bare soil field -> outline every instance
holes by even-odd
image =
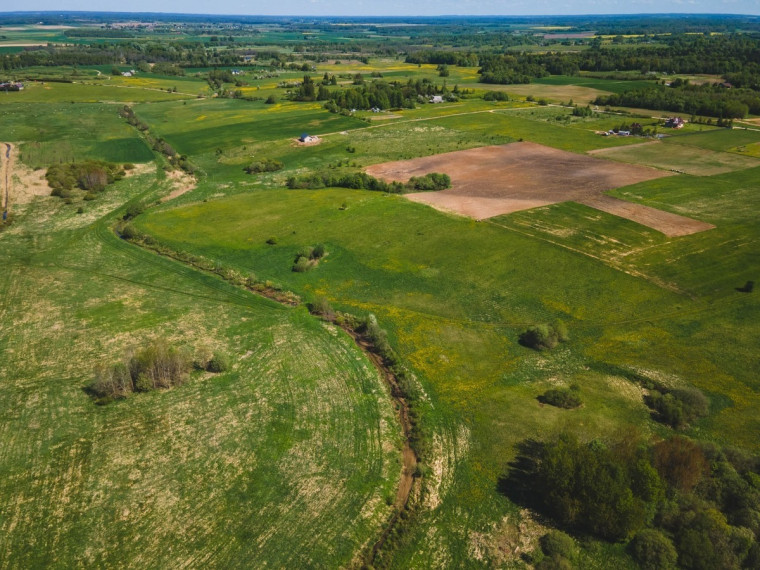
[[[424,192],[408,194],[410,200],[430,205],[438,209],[478,219],[483,219],[560,202],[575,201],[645,225],[670,236],[686,235],[712,228],[711,225],[652,208],[603,196],[604,191],[670,175],[670,173],[642,166],[613,162],[568,152],[528,142],[499,145],[441,154],[417,159],[373,165],[367,169],[368,174],[389,181],[406,181],[411,177],[433,172],[443,172],[451,176],[452,188],[436,192]]]

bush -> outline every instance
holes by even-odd
[[[575,544],[572,538],[567,534],[561,531],[553,530],[541,537],[539,541],[542,551],[546,557],[551,557],[557,555],[569,559],[575,558]]]
[[[662,478],[675,488],[684,491],[689,491],[694,488],[708,471],[709,465],[701,448],[694,442],[684,437],[677,436],[661,442],[654,446],[654,465]]]
[[[693,387],[674,389],[669,391],[665,388],[657,386],[645,398],[645,402],[655,413],[655,419],[674,428],[682,428],[709,413],[709,400],[701,391]]]
[[[672,541],[665,536],[662,532],[654,529],[645,529],[636,534],[636,535],[629,545],[629,549],[634,559],[640,566],[644,570],[668,570],[676,568],[677,558],[677,553]]]
[[[550,389],[538,397],[538,400],[542,403],[566,409],[573,409],[578,407],[583,403],[576,390],[561,388],[563,389]]]
[[[208,362],[206,366],[206,371],[214,373],[220,373],[229,370],[230,366],[230,361],[229,357],[225,354],[220,352],[215,352],[211,358]]]
[[[144,205],[137,203],[133,203],[128,206],[123,216],[123,220],[129,220],[134,218],[141,214],[144,210]]]
[[[508,101],[509,99],[508,95],[501,91],[489,91],[484,94],[483,99],[486,101]]]
[[[277,99],[274,95],[269,95],[265,101],[265,105],[266,103],[268,105],[277,103]]]
[[[559,322],[553,325],[547,324],[541,324],[530,327],[520,335],[519,342],[524,346],[538,350],[551,349],[555,347],[561,342],[566,342],[569,338],[566,326],[563,323]]]
[[[451,182],[450,178],[447,174],[437,173],[429,173],[420,177],[412,177],[405,185],[406,189],[412,191],[434,191],[441,190],[451,187]]]
[[[149,381],[153,388],[166,388],[183,383],[186,375],[189,371],[191,360],[185,352],[170,346],[163,340],[157,340],[136,352],[129,360],[128,368],[138,390],[143,388],[138,386],[140,378],[144,377],[141,386],[147,386]]]
[[[122,226],[120,233],[122,238],[128,240],[128,241],[133,240],[139,237],[139,233],[136,229],[131,223],[127,223]]]
[[[324,297],[317,297],[313,302],[308,305],[309,312],[315,315],[319,315],[329,319],[335,318],[335,312],[328,300]]]
[[[292,271],[301,273],[308,271],[311,267],[311,263],[308,257],[302,256],[298,256],[292,268]]]
[[[253,174],[267,172],[272,172],[280,170],[284,167],[283,163],[279,161],[268,158],[266,158],[254,162],[244,168],[245,172],[249,174]]]
[[[317,260],[322,258],[325,254],[326,253],[324,245],[320,243],[315,246],[314,247],[311,253],[310,257]]]
[[[266,243],[270,245],[274,245],[277,244],[278,240],[276,236],[270,236],[266,241]]]

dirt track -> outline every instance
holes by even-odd
[[[367,169],[368,174],[389,181],[407,181],[410,177],[423,175],[430,172],[444,172],[452,178],[452,188],[443,191],[414,193],[406,195],[410,200],[428,204],[438,209],[460,214],[477,219],[484,219],[513,212],[566,201],[575,201],[651,227],[669,236],[686,235],[712,228],[711,225],[652,208],[602,196],[605,191],[619,187],[671,175],[667,172],[642,166],[614,162],[564,151],[529,142],[521,142],[441,154],[417,159],[373,165]]]

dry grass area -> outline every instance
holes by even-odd
[[[710,176],[758,166],[760,164],[755,158],[726,152],[721,152],[675,142],[653,142],[614,148],[602,149],[589,152],[591,154],[627,163],[632,163],[699,176]]]
[[[653,228],[669,236],[686,235],[712,228],[711,225],[652,208],[603,196],[604,191],[670,175],[670,173],[638,165],[622,164],[568,152],[528,142],[522,142],[446,153],[417,159],[374,165],[367,169],[368,174],[387,180],[403,181],[431,172],[444,172],[452,178],[452,188],[443,191],[414,193],[406,195],[410,200],[428,204],[438,209],[478,219],[482,219],[561,202],[574,201],[620,216]]]
[[[17,147],[11,143],[4,143],[0,143],[0,184],[2,184],[3,204],[10,207],[29,203],[37,196],[49,196],[51,191],[46,179],[44,170],[33,170],[17,160]],[[8,206],[5,203],[6,182],[8,186]],[[10,145],[10,156],[6,159],[6,149],[8,144]]]
[[[498,90],[504,90],[511,94],[523,96],[532,96],[536,98],[543,98],[558,101],[567,101],[571,99],[577,103],[582,104],[589,103],[601,95],[608,95],[610,92],[588,87],[575,85],[548,85],[533,83],[532,84],[516,85],[510,85]]]
[[[161,198],[161,202],[166,202],[193,190],[197,186],[197,182],[195,178],[181,170],[174,170],[167,173],[167,178],[171,181],[172,189],[169,194]]]

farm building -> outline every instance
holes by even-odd
[[[310,134],[304,133],[298,138],[299,142],[304,143],[309,143],[314,142],[318,140],[318,137],[309,135]]]
[[[431,103],[443,103],[444,101],[443,97],[439,95],[435,95],[431,97],[430,102]]]
[[[5,82],[0,84],[0,90],[7,91],[19,91],[24,89],[23,83],[17,82]]]
[[[679,129],[683,127],[685,123],[683,119],[679,117],[671,117],[666,120],[665,126],[669,128]]]

